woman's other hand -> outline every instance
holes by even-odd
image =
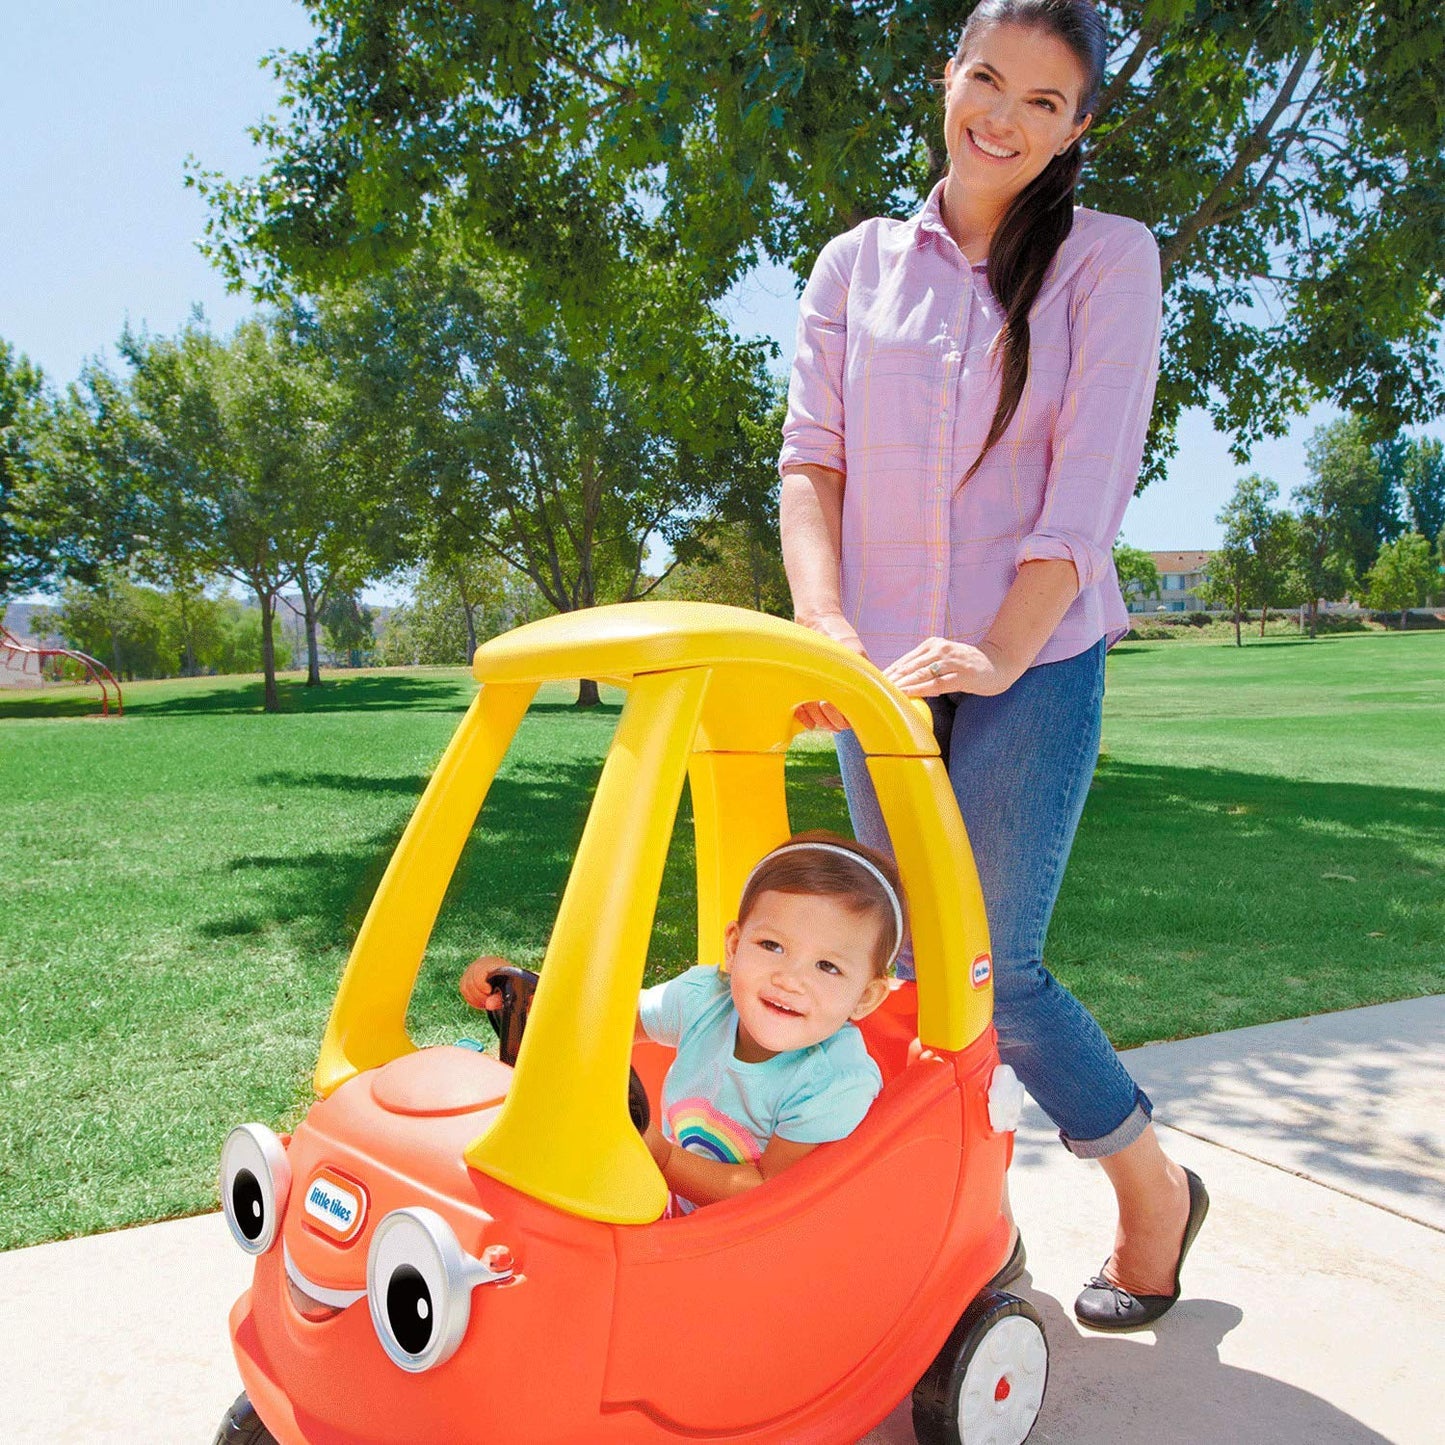
[[[910,697],[923,698],[957,692],[991,696],[1005,692],[1018,678],[1024,670],[1006,659],[998,648],[986,640],[975,646],[939,637],[929,637],[884,670],[884,675]]]

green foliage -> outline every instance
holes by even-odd
[[[593,282],[612,302],[587,324],[569,320],[532,270],[488,251],[468,257],[458,245],[437,245],[380,278],[326,294],[318,308],[318,333],[341,368],[374,484],[392,493],[405,517],[406,548],[446,570],[486,554],[525,575],[551,608],[561,611],[644,595],[652,584],[644,574],[648,546],[659,537],[680,559],[728,507],[746,511],[750,494],[776,486],[775,470],[758,466],[756,433],[774,400],[764,366],[765,346],[734,339],[685,273],[670,265],[630,263],[613,254]]]
[[[233,597],[167,592],[133,582],[118,570],[103,570],[95,584],[66,583],[59,606],[36,613],[32,624],[40,635],[60,638],[65,645],[94,656],[124,679],[164,678],[202,673],[234,674],[262,670],[261,618],[258,609],[245,607]],[[282,669],[290,664],[290,650],[283,638],[276,641],[276,665]]]
[[[379,645],[379,660],[385,665],[468,664],[478,643],[546,614],[550,609],[527,577],[499,559],[479,556],[468,559],[425,563],[414,580],[412,602],[395,609],[388,618]]]
[[[52,554],[26,505],[37,469],[37,454],[48,419],[48,400],[41,371],[0,338],[0,604],[46,581],[52,567]]]
[[[1439,537],[1445,529],[1445,445],[1439,438],[1419,438],[1407,444],[1400,462],[1400,478],[1412,530],[1427,538]]]
[[[792,617],[792,601],[776,531],[767,538],[759,537],[743,523],[724,523],[707,535],[692,561],[677,566],[656,589],[658,599],[710,602],[761,611],[784,617]]]
[[[334,655],[345,655],[348,666],[363,666],[375,650],[376,642],[374,627],[376,618],[373,610],[351,594],[341,594],[331,598],[320,611],[320,619],[328,646]]]
[[[288,104],[256,131],[267,160],[257,179],[234,182],[191,169],[213,207],[210,250],[231,273],[275,285],[381,273],[451,220],[538,265],[565,311],[592,315],[619,300],[594,287],[613,237],[634,260],[681,255],[716,297],[764,251],[806,273],[824,240],[869,214],[907,212],[943,170],[937,82],[970,7],[969,0],[750,4],[673,0],[461,7],[444,0],[309,0],[319,37],[309,50],[277,57]],[[1242,450],[1322,395],[1370,419],[1381,435],[1440,411],[1443,381],[1435,342],[1445,308],[1445,108],[1438,103],[1445,16],[1430,0],[1361,5],[1350,0],[1103,4],[1114,65],[1096,117],[1082,201],[1142,219],[1160,237],[1166,284],[1165,350],[1147,476],[1161,470],[1183,408],[1204,405]]]
[[[1158,571],[1149,553],[1123,543],[1116,543],[1113,549],[1113,559],[1121,590],[1126,599],[1132,594],[1148,597],[1157,595],[1160,591],[1160,579]]]
[[[266,707],[276,706],[273,613],[282,586],[300,583],[312,638],[317,610],[333,586],[350,591],[372,566],[375,554],[370,498],[349,458],[338,387],[325,358],[300,337],[291,317],[280,314],[244,323],[222,341],[194,321],[172,339],[126,331],[119,344],[128,374],[118,377],[99,364],[88,366],[59,407],[39,493],[62,571],[74,581],[90,585],[118,566],[183,597],[199,596],[204,581],[220,576],[247,586],[259,603]]]
[[[1382,543],[1398,535],[1400,529],[1394,443],[1378,444],[1363,417],[1351,416],[1319,428],[1310,439],[1306,452],[1310,481],[1294,493],[1302,511],[1317,516],[1326,540],[1326,550],[1356,577],[1363,577],[1369,570]]]
[[[1235,615],[1237,642],[1240,613],[1247,608],[1261,609],[1261,633],[1268,608],[1293,605],[1305,600],[1302,581],[1295,562],[1300,548],[1297,519],[1270,506],[1278,494],[1277,484],[1254,473],[1239,480],[1230,500],[1216,518],[1224,529],[1222,544],[1212,555],[1201,594],[1206,601],[1231,607]]]
[[[1382,547],[1365,581],[1367,602],[1371,607],[1381,611],[1401,611],[1401,628],[1406,625],[1406,609],[1420,605],[1439,582],[1439,568],[1428,539],[1410,531]]]

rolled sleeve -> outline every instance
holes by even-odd
[[[1072,361],[1056,425],[1043,505],[1035,527],[1018,544],[1014,565],[1041,559],[1070,559],[1076,568],[1081,590],[1107,578],[1112,562],[1112,547],[1137,481],[1157,381],[1161,319],[1161,280],[1157,245],[1148,230],[1135,222],[1120,222],[1129,228],[1125,238],[1102,250],[1096,281],[1079,289],[1072,318]]]
[[[846,314],[851,267],[848,256],[851,233],[829,242],[820,254],[801,297],[782,448],[778,463],[780,474],[800,465],[817,465],[845,472],[843,383],[847,330]]]

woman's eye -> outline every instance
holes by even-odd
[[[1056,113],[1057,109],[1057,105],[1046,98],[1041,97],[1036,100],[1036,104],[1051,114]]]

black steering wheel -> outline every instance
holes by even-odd
[[[502,1001],[500,1008],[487,1010],[487,1016],[498,1036],[500,1057],[507,1066],[515,1067],[539,978],[535,971],[509,965],[497,967],[486,976],[491,993],[500,994]],[[628,1098],[629,1115],[639,1133],[644,1133],[650,1124],[650,1106],[646,1089],[634,1067],[629,1073]]]

